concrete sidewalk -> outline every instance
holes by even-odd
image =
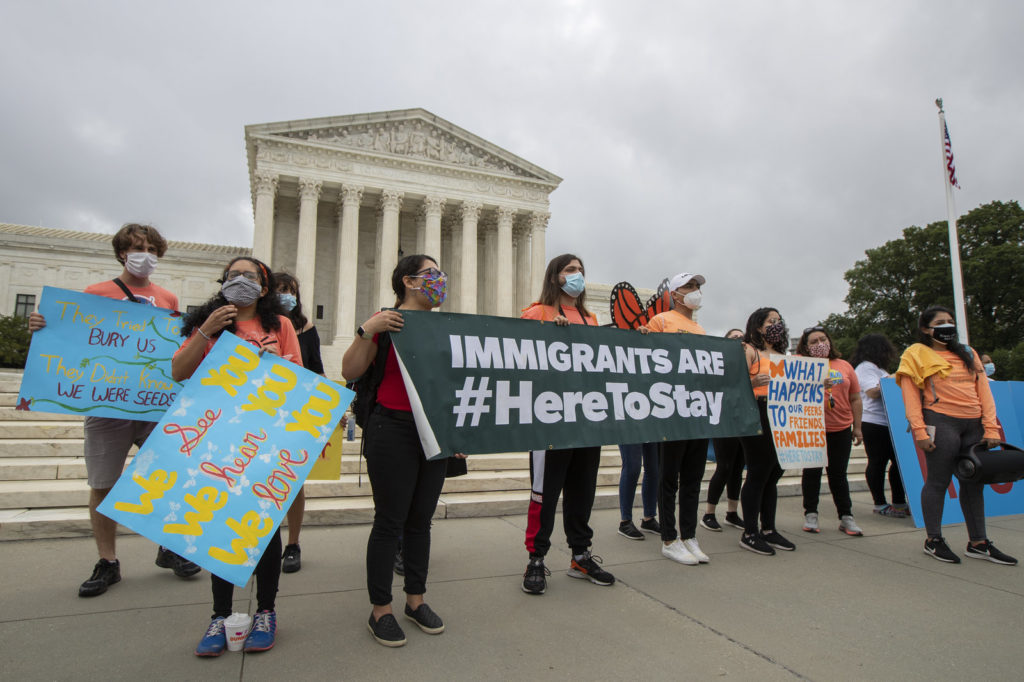
[[[208,573],[184,582],[153,565],[155,545],[139,536],[118,537],[123,580],[99,598],[81,599],[76,590],[96,560],[92,539],[3,542],[3,610],[0,614],[1,667],[3,679],[60,680],[165,678],[226,680],[313,679],[758,679],[1021,679],[1018,651],[1024,624],[1024,569],[965,559],[961,565],[943,564],[921,553],[924,534],[909,521],[872,516],[869,496],[856,493],[854,513],[867,536],[853,539],[837,532],[827,492],[822,497],[823,531],[815,537],[800,531],[800,498],[780,499],[779,529],[798,545],[798,551],[765,558],[740,549],[735,528],[716,534],[698,528],[698,539],[712,560],[709,566],[687,567],[662,559],[656,537],[634,542],[616,535],[617,511],[594,512],[595,551],[619,581],[609,588],[566,577],[568,555],[559,527],[547,562],[552,571],[547,595],[526,595],[519,588],[527,557],[522,543],[526,516],[448,520],[435,523],[428,601],[447,623],[444,635],[427,636],[402,617],[409,644],[393,651],[375,643],[368,632],[364,561],[367,525],[303,530],[303,571],[282,577],[277,606],[279,625],[276,648],[261,654],[226,653],[218,659],[198,659],[191,654],[212,612]],[[1024,558],[1024,516],[989,519],[989,535],[1006,552]],[[237,611],[255,611],[254,588],[236,589]],[[952,547],[961,554],[967,536],[961,524],[945,531]]]

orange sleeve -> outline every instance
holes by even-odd
[[[650,331],[655,332],[661,333],[665,330],[663,321],[660,315],[657,315],[649,321],[646,326]]]
[[[303,366],[300,346],[297,337],[297,335],[291,322],[287,317],[279,316],[281,326],[278,332],[278,336],[281,353],[282,358],[300,366]]]
[[[911,427],[913,439],[916,441],[928,439],[928,436],[923,418],[922,409],[921,392],[908,378],[899,382],[902,392],[906,416]]]
[[[544,321],[544,306],[539,304],[535,304],[522,312],[521,319],[526,319],[540,321]]]

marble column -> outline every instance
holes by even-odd
[[[322,187],[322,181],[308,178],[300,178],[298,183],[299,197],[299,220],[296,253],[296,268],[295,275],[302,290],[306,292],[307,302],[315,314],[315,269],[316,249],[317,209]]]
[[[497,306],[495,314],[508,317],[515,316],[515,283],[513,271],[512,234],[513,221],[516,213],[516,209],[500,205],[497,210],[497,237],[496,254],[497,258],[495,276],[492,281],[497,290]]]
[[[434,258],[440,258],[441,244],[441,220],[445,199],[439,196],[429,195],[423,201],[423,209],[425,217],[424,244],[421,252]]]
[[[425,207],[421,206],[415,213],[415,249],[414,253],[425,254],[426,226],[427,218],[426,216]]]
[[[460,252],[461,247],[460,242],[461,233],[455,224],[455,217],[450,213],[442,218],[441,233],[442,235],[440,261],[441,269],[448,273],[447,299],[443,309],[448,312],[460,312],[459,296],[460,292],[457,283],[460,279],[461,273],[457,256]]]
[[[343,184],[338,209],[338,239],[337,256],[338,278],[334,329],[335,337],[333,344],[336,348],[346,348],[351,342],[356,328],[360,321],[356,321],[358,258],[359,214],[364,187],[356,185]]]
[[[459,291],[458,301],[459,305],[458,312],[473,314],[477,314],[477,252],[478,246],[477,233],[478,221],[482,207],[479,202],[463,201],[460,210],[462,226],[459,242],[461,247],[459,255],[459,279],[457,284]]]
[[[276,175],[261,173],[254,174],[253,186],[255,197],[254,218],[253,257],[266,263],[271,263],[272,259],[274,224],[274,206],[275,198],[278,187],[278,179]]]
[[[380,245],[377,256],[378,268],[378,300],[377,307],[393,307],[395,297],[391,284],[391,277],[398,260],[399,238],[399,217],[404,193],[391,189],[384,189],[380,202],[382,212],[380,230]]]
[[[531,299],[532,277],[530,243],[530,232],[528,226],[517,226],[514,230],[516,298],[515,308],[518,312],[536,299]]]
[[[529,223],[531,235],[531,300],[539,300],[541,290],[543,283],[544,274],[547,264],[545,252],[545,233],[550,214],[546,212],[532,212],[529,218]]]

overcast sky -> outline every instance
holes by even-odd
[[[552,197],[547,256],[572,250],[584,259],[590,281],[654,287],[662,278],[684,270],[707,276],[701,320],[711,334],[741,325],[756,306],[772,305],[796,331],[846,307],[843,273],[869,249],[899,236],[901,229],[946,218],[935,97],[943,96],[962,190],[955,195],[961,214],[989,201],[1022,199],[1024,2],[995,2],[621,2],[531,0],[447,2],[63,2],[8,0],[0,5],[0,222],[109,233],[128,220],[153,222],[170,239],[251,245],[252,224],[243,130],[246,124],[422,107],[564,178]]]

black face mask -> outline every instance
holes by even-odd
[[[952,324],[944,324],[932,328],[932,335],[935,340],[947,345],[957,340],[958,335],[956,326]]]

